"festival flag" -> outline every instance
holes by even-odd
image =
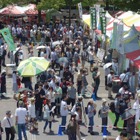
[[[10,32],[8,28],[3,28],[5,29],[0,30],[0,32],[2,35],[4,39],[8,45],[10,51],[15,51],[16,48],[12,37]]]
[[[96,8],[94,7],[90,7],[90,25],[91,29],[95,30],[97,27],[96,14]]]
[[[81,2],[79,3],[78,4],[79,16],[81,20],[82,18],[82,13],[83,15],[82,6]]]
[[[101,21],[100,25],[101,23],[101,28],[102,34],[106,34],[106,17],[105,16],[106,12],[100,12],[100,23]]]

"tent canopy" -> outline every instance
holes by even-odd
[[[139,46],[140,42],[139,44],[140,39],[139,41],[140,32],[138,32],[134,26],[132,26],[130,32],[129,30],[128,34],[125,35],[123,40],[124,44],[124,51],[125,53],[129,53],[137,50],[140,50],[140,44]]]
[[[140,56],[140,50],[138,50],[128,53],[126,53],[126,57],[131,60],[133,61],[134,60],[139,56]]]
[[[19,9],[19,7],[13,5],[9,5],[11,6],[8,6],[0,10],[0,14],[3,15],[12,15],[10,16],[19,15],[26,15],[23,13],[25,12],[21,10],[23,9]]]

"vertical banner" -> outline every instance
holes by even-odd
[[[113,33],[112,37],[111,46],[112,49],[116,49],[117,41],[117,23],[115,21],[113,24]]]
[[[123,24],[118,24],[117,27],[117,38],[116,42],[117,46],[116,44],[116,51],[117,49],[120,54],[124,54],[124,50],[123,41]]]
[[[82,6],[81,2],[79,3],[78,4],[79,16],[81,20],[82,18],[82,13],[83,15]]]
[[[10,32],[8,28],[3,28],[5,29],[0,30],[0,32],[2,35],[4,39],[8,45],[10,51],[14,51],[16,48],[12,37]]]
[[[91,29],[95,30],[97,27],[96,14],[96,8],[92,7],[90,7],[90,25]]]
[[[102,34],[106,34],[106,15],[105,17],[106,12],[100,12],[100,18],[101,28]]]
[[[100,14],[99,16],[100,12],[100,8],[101,10],[100,5],[96,5],[98,4],[94,5],[94,6],[96,10],[96,23],[97,29],[101,30],[100,29]]]

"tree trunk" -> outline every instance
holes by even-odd
[[[42,19],[41,14],[41,10],[38,10],[38,23],[40,23]]]

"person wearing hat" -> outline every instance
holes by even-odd
[[[108,125],[108,118],[109,106],[106,105],[107,100],[106,99],[102,99],[102,105],[100,109],[100,116],[102,120],[102,127],[101,132],[103,133],[105,127],[103,127]]]
[[[18,127],[18,136],[19,140],[22,140],[22,133],[23,131],[24,140],[27,140],[26,127],[26,123],[28,119],[28,116],[26,108],[23,107],[24,105],[23,101],[19,101],[19,106],[15,111],[15,122]]]
[[[88,113],[89,123],[88,132],[92,135],[94,135],[93,129],[94,123],[94,117],[96,110],[96,105],[93,100],[94,99],[90,99],[87,105],[87,109]]]
[[[14,140],[15,136],[15,133],[12,133],[11,128],[12,127],[14,126],[13,117],[11,114],[11,112],[9,109],[7,112],[6,110],[6,115],[3,119],[2,123],[4,128],[5,128],[6,136],[6,140]],[[11,134],[11,138],[10,136]]]

